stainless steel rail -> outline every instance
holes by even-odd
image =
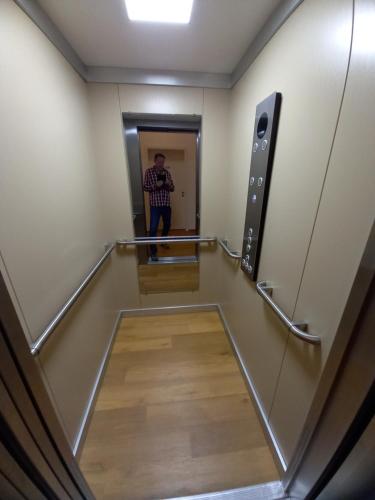
[[[111,253],[115,246],[115,244],[111,244],[97,263],[92,268],[76,290],[63,306],[61,309],[51,321],[42,333],[31,346],[31,354],[35,356],[39,353],[41,349],[51,336],[59,324],[77,300],[97,272]]]
[[[131,239],[117,240],[117,245],[124,246],[134,246],[155,244],[160,243],[178,243],[176,244],[185,243],[197,243],[216,242],[218,238],[214,237],[186,236],[176,236],[174,237],[138,237]]]
[[[218,241],[219,245],[221,246],[228,256],[234,259],[239,260],[241,259],[241,255],[239,252],[231,250],[228,246],[228,244],[227,240],[221,239],[219,240]]]
[[[271,296],[272,294],[273,288],[268,285],[266,281],[261,281],[256,284],[257,291],[277,315],[292,334],[298,338],[306,342],[313,344],[320,344],[322,339],[318,336],[307,333],[308,327],[308,323],[298,323],[292,322],[277,304],[273,301]]]

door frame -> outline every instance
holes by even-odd
[[[373,389],[375,371],[374,367],[375,347],[372,334],[375,330],[375,223],[374,223],[361,259],[344,311],[322,374],[300,438],[290,463],[282,479],[284,489],[294,498],[315,498],[333,476],[350,452],[366,427],[369,418],[374,410],[373,399],[369,407],[368,399]],[[359,376],[361,381],[360,386],[352,384]]]
[[[196,217],[196,228],[197,234],[200,234],[200,229],[201,163],[201,127],[202,117],[199,115],[181,115],[138,113],[122,113],[125,151],[127,159],[127,171],[129,179],[131,206],[132,204],[133,224],[135,237],[143,237],[147,235],[147,231],[143,191],[143,185],[139,133],[143,131],[164,132],[172,132],[179,133],[187,132],[196,134],[196,205],[195,209]],[[137,246],[138,264],[144,264],[148,262],[147,246]],[[196,258],[199,262],[199,244],[196,247]],[[143,197],[134,196],[141,192]]]
[[[43,381],[37,361],[32,355],[24,332],[6,284],[5,277],[0,270],[0,380],[1,398],[4,405],[0,409],[0,415],[5,433],[0,436],[0,442],[7,451],[7,457],[2,453],[2,459],[7,461],[3,465],[10,464],[11,459],[18,464],[19,474],[30,481],[40,493],[40,498],[60,498],[95,499],[78,465],[58,417],[55,411]],[[0,472],[6,477],[9,483],[14,484],[2,467]]]

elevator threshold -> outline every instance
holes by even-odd
[[[158,261],[153,261],[150,256],[147,262],[147,264],[152,265],[159,265],[175,263],[196,263],[198,262],[198,258],[196,256],[192,255],[193,256],[185,256],[163,257],[158,257]]]
[[[277,470],[220,318],[216,311],[201,311],[164,314],[127,316],[121,321],[90,423],[80,459],[80,466],[97,499],[158,499],[193,498],[206,499],[283,498]],[[275,489],[272,496],[259,496],[268,482]]]

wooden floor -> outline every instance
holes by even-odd
[[[190,291],[199,289],[199,263],[194,262],[190,263],[156,264],[138,265],[138,276],[140,293],[158,293],[163,292]]]
[[[158,499],[240,487],[279,479],[278,474],[219,317],[215,311],[169,315],[125,318],[121,324],[91,422],[80,462],[84,474],[98,499]]]
[[[195,256],[197,252],[196,244],[192,243],[180,243],[176,244],[170,244],[168,249],[163,248],[161,245],[157,245],[157,252],[159,257],[164,257],[187,256]],[[191,236],[197,234],[196,230],[190,230],[186,231],[181,229],[174,229],[170,231],[168,236]],[[161,236],[160,231],[157,235]]]

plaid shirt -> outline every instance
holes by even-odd
[[[170,173],[164,168],[157,170],[154,165],[153,167],[147,169],[145,173],[143,189],[147,192],[149,192],[150,205],[154,207],[170,206],[170,192],[174,192],[174,185]],[[164,184],[163,189],[157,190],[157,174],[166,174],[166,179],[169,183],[169,185]]]

